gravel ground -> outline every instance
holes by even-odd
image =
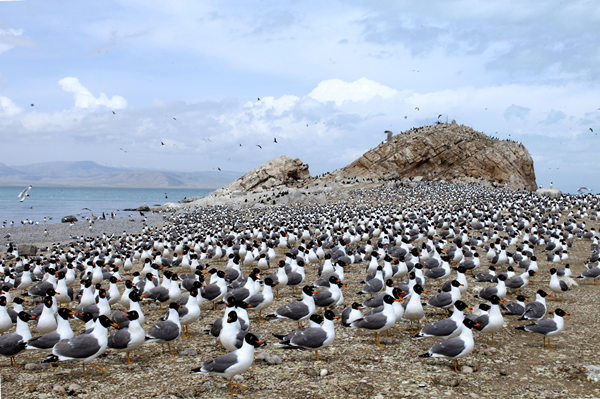
[[[549,311],[559,307],[572,314],[566,318],[564,332],[552,341],[555,351],[542,348],[542,337],[514,329],[524,324],[509,316],[505,317],[506,327],[495,336],[496,347],[483,345],[483,336],[475,332],[475,351],[459,363],[465,367],[461,373],[454,372],[452,360],[443,359],[422,359],[417,356],[427,351],[438,339],[411,340],[408,323],[399,322],[391,330],[392,337],[384,348],[375,347],[372,333],[336,326],[336,338],[331,346],[319,352],[321,361],[316,363],[314,352],[279,349],[271,345],[257,350],[257,359],[264,352],[282,359],[280,366],[256,359],[254,366],[244,374],[241,383],[249,389],[229,396],[225,379],[210,375],[189,374],[189,370],[200,366],[202,362],[219,354],[218,342],[204,332],[215,319],[223,315],[223,309],[213,311],[210,304],[204,304],[200,321],[191,327],[192,338],[178,338],[172,345],[179,354],[162,353],[160,345],[154,343],[145,345],[131,354],[135,364],[127,365],[124,353],[109,351],[94,363],[109,370],[108,374],[89,368],[90,378],[83,378],[80,362],[68,362],[55,369],[32,370],[11,368],[7,357],[0,366],[2,393],[10,397],[49,398],[73,395],[83,398],[115,397],[144,398],[208,398],[233,397],[342,398],[421,397],[434,398],[457,397],[476,398],[480,397],[567,398],[600,397],[600,378],[588,374],[588,366],[600,367],[596,345],[600,340],[600,328],[597,315],[599,288],[587,280],[565,294],[566,303],[547,302]],[[255,314],[249,313],[252,321],[251,331],[259,331],[270,344],[277,340],[269,333],[286,333],[297,327],[295,322],[280,320],[258,323]],[[365,264],[349,267],[344,293],[346,304],[366,299],[355,294],[361,289]],[[575,239],[573,248],[569,252],[569,260],[575,276],[581,273],[589,253],[590,241]],[[540,271],[535,280],[522,292],[530,299],[535,298],[535,291],[541,288],[548,292],[549,275],[545,272],[557,264],[538,260]],[[99,223],[94,236],[111,227],[107,233],[119,233],[141,227],[141,223],[118,220]],[[45,240],[36,241],[44,226],[25,227],[16,242],[49,242]],[[144,303],[147,329],[164,314],[156,305]],[[37,363],[45,357],[42,353],[29,351],[16,356],[19,363]],[[472,289],[483,284],[470,283],[469,294],[463,294],[463,301],[476,308],[480,301],[472,297]],[[282,291],[284,295],[272,305],[271,310],[292,300],[290,287]],[[426,323],[444,318],[443,313],[426,307]],[[68,227],[57,225],[60,235],[52,235],[53,242],[66,240],[70,234]],[[437,284],[428,281],[423,301],[436,293]],[[317,271],[307,267],[307,281],[315,281]],[[487,270],[488,263],[484,255],[481,270]],[[223,267],[225,262],[211,262],[211,266]],[[597,222],[589,222],[588,227],[600,228]],[[512,293],[505,298],[507,303],[515,299]],[[162,219],[156,214],[155,225],[159,225]],[[279,253],[272,265],[284,257]],[[77,235],[87,235],[84,227]],[[76,323],[80,331],[83,324]]]

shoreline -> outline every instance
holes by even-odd
[[[58,243],[62,244],[73,241],[82,237],[89,238],[104,235],[120,235],[125,231],[129,234],[140,234],[145,226],[142,222],[144,217],[138,215],[104,220],[98,219],[93,222],[91,231],[89,228],[90,224],[85,220],[81,220],[70,226],[70,223],[59,223],[6,227],[1,229],[0,234],[3,244],[0,248],[0,253],[5,253],[9,243],[14,243],[17,247],[21,244],[32,244],[38,246],[38,250],[43,247],[52,245]],[[150,213],[146,214],[146,226],[155,228],[163,225],[164,222],[163,213]],[[44,233],[46,229],[48,234]],[[6,237],[10,234],[9,238]]]

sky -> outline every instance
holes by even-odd
[[[453,120],[495,137],[522,142],[532,155],[538,184],[573,192],[582,185],[600,192],[600,3],[593,1],[425,1],[258,1],[136,0],[85,2],[70,0],[0,1],[0,162],[12,166],[43,162],[89,160],[110,166],[181,171],[225,170],[245,172],[281,155],[302,159],[314,175],[341,168],[383,141],[385,129],[396,133],[437,121]]]

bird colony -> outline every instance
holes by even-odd
[[[600,198],[591,194],[556,198],[538,197],[529,192],[441,182],[424,182],[409,188],[384,185],[350,191],[343,199],[325,204],[252,208],[216,206],[185,210],[167,215],[161,227],[146,227],[143,233],[104,236],[54,245],[35,257],[20,256],[15,242],[2,257],[3,275],[0,296],[0,354],[4,356],[2,389],[15,395],[70,394],[93,398],[99,391],[136,397],[166,397],[223,396],[230,393],[260,397],[276,394],[292,397],[443,396],[450,392],[476,397],[521,394],[524,385],[532,395],[577,396],[594,387],[574,357],[586,360],[596,348],[589,340],[596,337],[597,280],[600,276],[597,219]],[[595,328],[577,339],[570,337],[584,328]],[[587,322],[577,315],[591,311]]]

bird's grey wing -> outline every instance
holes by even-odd
[[[30,346],[40,349],[49,349],[53,347],[57,343],[62,339],[59,333],[55,331],[53,331],[46,334],[31,339],[26,343]]]
[[[190,297],[189,296],[185,296],[180,298],[176,301],[178,305],[183,306],[185,306],[187,303]]]
[[[169,341],[176,339],[180,335],[180,330],[177,324],[171,321],[165,321],[154,324],[148,331],[147,336],[151,338],[160,340]]]
[[[313,295],[314,300],[316,305],[321,306],[328,306],[333,303],[333,299],[332,294],[330,290],[324,288],[324,289],[319,290],[318,293]]]
[[[430,335],[443,337],[444,336],[448,336],[455,332],[459,326],[454,320],[447,318],[434,323],[431,323],[423,327],[420,333]]]
[[[444,275],[446,271],[442,268],[441,267],[437,267],[428,270],[424,273],[425,277],[430,278],[440,278]]]
[[[524,283],[523,279],[519,276],[514,276],[505,282],[506,287],[511,288],[517,288],[521,287]]]
[[[528,331],[543,334],[545,335],[551,332],[556,330],[557,326],[553,319],[543,319],[535,323],[523,326],[527,332]]]
[[[375,330],[383,327],[387,321],[387,317],[381,313],[374,313],[364,317],[355,321],[350,325],[353,327],[371,329]]]
[[[387,293],[381,293],[377,295],[364,301],[362,305],[363,306],[375,308],[383,305],[383,299],[386,294]]]
[[[427,304],[431,306],[440,307],[444,307],[448,306],[452,304],[452,296],[450,293],[446,292],[442,292],[430,298]]]
[[[0,337],[0,354],[7,356],[12,356],[20,352],[25,349],[26,343],[21,335],[16,333],[12,333]]]
[[[442,356],[449,357],[454,357],[460,354],[465,348],[465,344],[463,340],[458,337],[454,337],[436,344],[430,349],[430,353],[435,354]]]
[[[566,291],[570,289],[569,288],[568,285],[564,282],[565,281],[559,280],[560,287],[562,291]]]
[[[128,329],[121,329],[116,332],[108,337],[108,347],[115,349],[123,349],[127,348],[127,346],[130,340],[131,336]]]
[[[376,307],[362,315],[363,318],[377,313],[381,313],[383,311],[384,307],[383,305]]]
[[[307,328],[294,335],[290,342],[291,346],[298,346],[308,348],[319,348],[327,338],[327,333],[323,329],[319,328]]]
[[[380,292],[383,287],[383,283],[381,280],[377,279],[374,278],[366,282],[366,283],[363,289],[363,292]]]
[[[299,273],[295,272],[292,272],[287,275],[288,277],[288,285],[297,285],[301,283],[302,281],[302,275]]]
[[[162,302],[167,300],[168,298],[168,289],[165,288],[161,286],[153,288],[149,291],[149,292],[145,294],[146,297],[151,299],[158,300]]]
[[[526,318],[537,318],[542,317],[545,313],[545,308],[540,302],[534,301],[534,302],[527,303],[525,312],[523,316]]]
[[[207,299],[210,300],[217,298],[220,295],[221,291],[219,287],[215,284],[208,284],[202,291],[202,296]]]
[[[482,328],[488,325],[489,321],[489,317],[486,313],[486,315],[482,315],[476,318],[475,320],[475,324],[479,324],[483,327]]]
[[[100,350],[100,346],[96,338],[89,334],[85,334],[76,336],[70,339],[65,339],[58,342],[54,347],[53,354],[64,357],[73,358],[86,358],[91,356]]]
[[[497,295],[497,287],[493,286],[495,287],[486,287],[480,290],[477,297],[489,300],[493,295]]]
[[[506,306],[506,307],[511,314],[515,315],[522,316],[525,310],[525,308],[517,303],[512,303]]]
[[[209,372],[223,373],[230,367],[236,363],[238,359],[236,352],[232,352],[220,356],[214,359],[209,360],[203,363],[202,368],[203,369]]]
[[[300,301],[294,302],[290,304],[282,306],[276,310],[276,314],[280,316],[285,317],[296,320],[308,314],[308,308],[306,304]]]
[[[243,301],[249,304],[253,306],[251,307],[255,307],[261,304],[264,300],[264,295],[261,293],[257,293],[257,294],[250,296]]]
[[[129,319],[124,316],[124,312],[119,310],[120,311],[115,311],[111,318],[114,323],[118,324],[120,328],[124,328],[128,326],[130,321]]]

